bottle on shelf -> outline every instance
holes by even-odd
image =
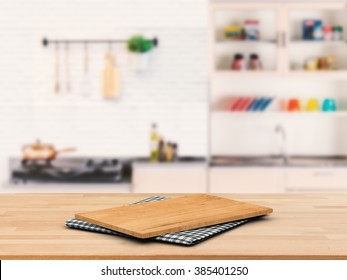
[[[232,70],[240,71],[242,70],[246,70],[246,66],[245,62],[244,57],[242,54],[238,53],[234,55],[234,58],[231,66]]]
[[[165,149],[166,155],[166,161],[171,162],[169,161],[173,161],[173,147],[171,142],[167,142]]]
[[[153,123],[151,128],[150,139],[150,161],[154,162],[158,162],[159,160],[159,137],[157,131],[157,125],[154,123]]]
[[[166,158],[165,153],[165,143],[162,137],[160,137],[159,140],[158,150],[159,160],[161,162],[165,161]]]
[[[261,70],[262,68],[261,62],[258,55],[256,54],[250,54],[249,65],[248,69],[251,70]]]
[[[341,26],[334,26],[333,29],[333,40],[337,41],[341,41],[343,38],[343,27]]]
[[[177,143],[173,143],[172,145],[173,151],[173,161],[177,161],[178,159],[178,145]]]
[[[333,39],[333,26],[328,25],[323,27],[324,39],[326,41],[332,41]]]

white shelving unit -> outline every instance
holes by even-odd
[[[214,111],[210,114],[214,115],[218,115],[233,118],[257,118],[261,117],[278,118],[318,118],[316,117],[324,118],[343,117],[347,117],[347,111],[324,112],[315,111],[313,112],[307,112],[303,111],[295,112],[282,112],[272,111],[266,112],[268,111],[252,112],[237,112],[221,110],[222,111]]]
[[[229,40],[220,40],[215,42],[217,43],[215,44],[222,44],[239,45],[250,45],[248,46],[261,45],[276,44],[276,41],[272,40],[259,40],[255,41],[243,40],[237,41],[236,39],[235,41]]]
[[[317,41],[301,40],[297,39],[299,40],[295,40],[291,41],[292,46],[293,45],[308,46],[312,47],[321,46],[327,46],[325,45],[334,46],[345,47],[347,46],[345,41]]]
[[[339,25],[344,27],[344,39],[346,39],[347,21],[347,12],[345,3],[308,3],[304,4],[296,3],[268,3],[264,4],[260,3],[229,3],[211,2],[210,7],[210,44],[211,56],[210,71],[212,75],[224,74],[229,71],[233,55],[237,52],[243,53],[247,56],[251,52],[259,53],[264,63],[264,71],[268,74],[289,76],[294,75],[303,74],[307,71],[301,71],[304,60],[315,55],[334,55],[338,57],[340,69],[336,71],[326,71],[323,73],[331,78],[344,79],[347,72],[347,58],[345,54],[347,49],[347,44],[345,40],[337,41],[313,41],[301,40],[301,25],[303,20],[309,18],[319,18],[323,20],[323,23],[330,25]],[[238,23],[251,18],[260,20],[260,31],[262,38],[258,41],[237,41],[225,40],[223,37],[223,28],[228,25]],[[321,78],[320,70],[315,72],[309,72],[310,76],[316,75]],[[248,74],[255,75],[253,72]],[[244,75],[243,72],[238,75]]]
[[[347,101],[347,3],[320,2],[294,3],[287,2],[275,3],[212,2],[210,4],[210,38],[209,42],[210,66],[210,156],[258,156],[279,154],[275,128],[279,124],[286,128],[287,152],[294,155],[347,155],[347,111],[343,110],[334,112],[280,112],[273,108],[264,112],[238,112],[226,111],[227,101],[236,96],[266,96],[281,99],[297,98],[303,103],[312,98],[317,98],[321,103],[325,97]],[[293,189],[293,170],[287,171],[280,168],[270,168],[224,167],[212,166],[210,172],[210,190],[220,192],[279,192]],[[343,27],[343,41],[309,41],[301,39],[302,23],[303,19],[323,19],[323,25],[339,25]],[[224,26],[242,23],[249,19],[259,20],[260,41],[232,41],[223,39]],[[235,53],[242,53],[246,59],[253,53],[257,53],[262,61],[263,71],[233,71],[230,67]],[[305,71],[303,67],[305,60],[318,56],[332,56],[336,56],[339,69],[332,71]],[[302,187],[314,190],[324,191],[329,187],[326,183],[317,185],[318,180],[315,174],[320,174],[315,168],[309,168],[304,171],[298,170],[308,178],[316,178],[317,182],[303,181]],[[334,172],[328,169],[332,179],[331,190],[341,190],[341,179],[344,175],[347,182],[347,170],[339,171],[338,180]],[[300,191],[299,185],[295,185],[295,190]]]

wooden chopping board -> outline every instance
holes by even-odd
[[[120,232],[139,238],[149,238],[173,232],[177,232],[227,222],[269,214],[273,211],[271,208],[248,203],[205,194],[195,194],[191,195],[167,199],[153,202],[123,206],[94,211],[75,214],[75,218]]]

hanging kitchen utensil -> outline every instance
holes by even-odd
[[[54,91],[57,93],[61,92],[60,91],[60,64],[59,57],[60,59],[59,50],[59,46],[58,42],[55,46],[55,80]]]
[[[111,43],[110,43],[108,52],[106,53],[105,60],[105,66],[103,71],[102,80],[102,93],[104,98],[107,99],[114,99],[119,97],[120,93],[120,74],[118,69],[115,65],[115,57],[113,53],[112,52],[112,48]]]
[[[65,48],[65,68],[66,90],[68,92],[72,91],[71,90],[70,76],[69,69],[69,47],[68,43],[66,43]]]
[[[84,46],[83,63],[83,73],[82,78],[80,84],[80,89],[81,95],[86,96],[90,96],[91,94],[91,83],[89,75],[89,60],[88,45],[86,42]]]

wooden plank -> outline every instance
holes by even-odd
[[[195,194],[159,201],[111,208],[75,214],[75,218],[91,223],[143,239],[153,237],[172,232],[176,232],[212,225],[269,214],[273,211],[271,208],[248,203],[205,194]]]

